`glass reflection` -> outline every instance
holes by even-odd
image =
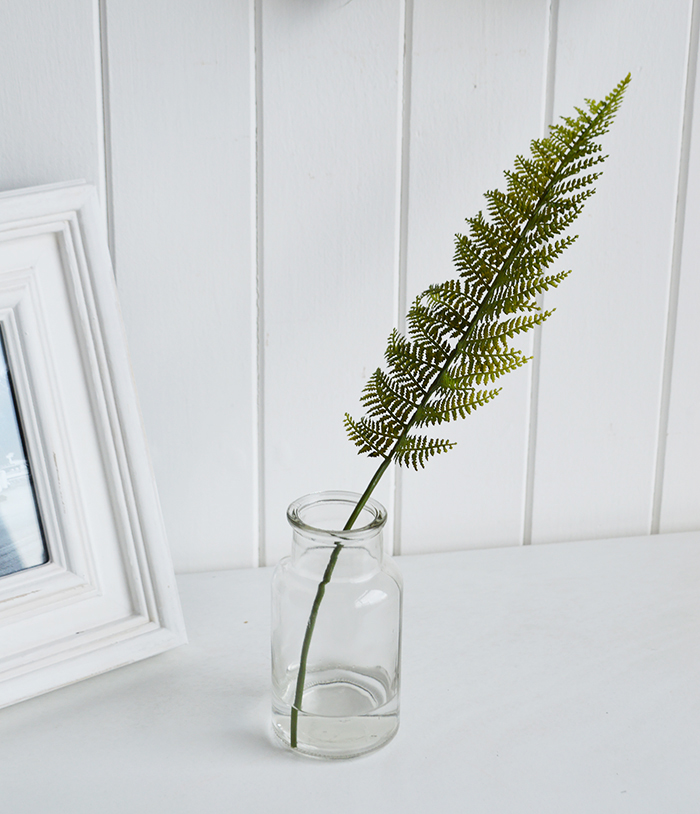
[[[21,427],[16,398],[8,366],[4,337],[0,330],[0,577],[48,562],[48,553],[41,524],[29,463]]]

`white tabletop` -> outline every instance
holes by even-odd
[[[5,814],[162,814],[247,814],[285,812],[476,814],[697,814],[700,810],[700,532],[675,535],[405,557],[398,560],[405,579],[404,646],[401,726],[394,741],[373,755],[349,761],[324,762],[293,755],[278,746],[269,726],[269,569],[205,573],[178,578],[191,643],[168,653],[0,711],[0,810]]]

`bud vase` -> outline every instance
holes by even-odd
[[[272,716],[274,733],[290,748],[303,754],[323,758],[349,758],[370,752],[387,743],[396,733],[399,720],[399,697],[402,579],[391,557],[384,551],[383,534],[387,511],[376,501],[369,499],[351,530],[342,530],[361,496],[351,492],[323,492],[302,497],[291,504],[286,514],[292,529],[292,552],[277,565],[272,582]]]

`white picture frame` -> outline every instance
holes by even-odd
[[[128,357],[103,218],[93,186],[75,182],[0,194],[0,327],[25,448],[48,561],[0,576],[0,707],[5,706],[155,654],[184,642],[186,637],[173,572]]]

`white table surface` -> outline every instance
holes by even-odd
[[[0,811],[4,814],[161,814],[286,812],[477,814],[686,814],[700,813],[700,532],[675,535],[407,557],[398,560],[405,579],[404,642],[401,728],[393,742],[373,755],[349,761],[321,762],[291,754],[278,746],[269,726],[269,569],[217,572],[178,577],[190,645],[0,711]]]

